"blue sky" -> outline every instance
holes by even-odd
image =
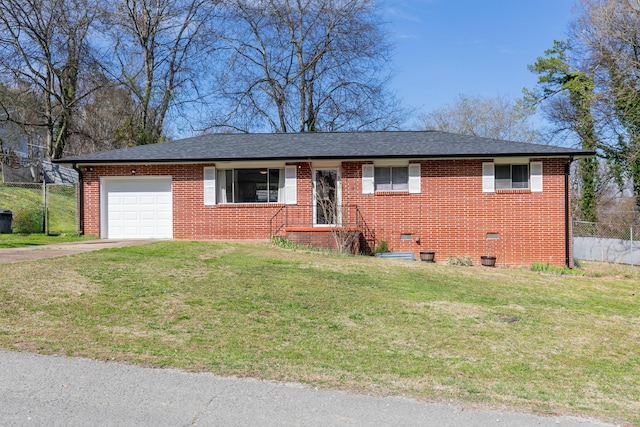
[[[453,103],[459,94],[488,97],[501,96],[516,98],[521,96],[523,87],[533,88],[538,78],[526,68],[552,46],[554,39],[563,40],[567,38],[568,25],[576,18],[572,13],[574,0],[432,0],[394,1],[384,0],[384,17],[388,22],[394,48],[393,61],[396,72],[391,88],[400,98],[405,106],[420,111],[431,111]]]

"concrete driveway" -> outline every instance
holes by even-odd
[[[172,369],[153,369],[82,359],[0,351],[0,425],[7,426],[259,426],[448,426],[590,427],[610,425],[595,420],[562,416],[547,417],[496,410],[475,410],[448,404],[433,404],[400,397],[376,397],[350,394],[338,391],[320,390],[296,384],[274,383],[259,380],[218,377],[210,374],[188,373]]]
[[[93,240],[45,245],[16,248],[0,248],[0,264],[5,263],[10,263],[56,257],[92,251],[108,248],[113,248],[138,245],[151,243],[158,240],[115,240],[104,239],[100,240]]]

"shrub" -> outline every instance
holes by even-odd
[[[389,251],[388,248],[388,244],[386,240],[381,240],[378,245],[375,249],[375,253],[385,253]]]
[[[271,243],[276,246],[283,248],[290,249],[297,249],[298,245],[294,242],[284,237],[280,236],[272,236],[271,239]]]
[[[450,256],[445,260],[445,264],[449,265],[466,266],[472,266],[473,264],[471,257],[468,255],[467,255],[460,257],[456,257]]]
[[[271,243],[276,246],[282,248],[286,249],[299,250],[315,250],[317,251],[322,249],[316,248],[310,245],[301,245],[293,241],[281,236],[271,236]]]
[[[42,209],[28,208],[30,209],[25,209],[19,210],[13,213],[13,232],[22,234],[43,233],[43,213]]]
[[[559,267],[548,264],[550,263],[534,262],[531,268],[532,271],[558,275],[584,275],[583,270],[571,269],[565,266],[563,267]]]

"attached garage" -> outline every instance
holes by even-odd
[[[101,235],[106,238],[113,239],[135,239],[148,238],[169,239],[173,237],[172,177],[106,177],[101,179]]]

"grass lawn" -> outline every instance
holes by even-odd
[[[43,234],[0,234],[0,248],[13,248],[34,246],[70,242],[85,240],[91,240],[97,238],[94,236],[81,236],[73,234],[52,236]]]
[[[521,269],[499,269],[449,266],[277,248],[272,246],[171,241],[0,266],[0,345],[6,349],[114,360],[137,364],[304,383],[365,393],[403,395],[430,401],[452,401],[468,406],[491,406],[549,414],[577,414],[627,424],[640,424],[640,271],[627,267],[586,265],[582,275],[558,275]]]
[[[75,188],[57,185],[49,185],[47,191],[47,228],[49,232],[57,234],[61,233],[72,234],[77,232],[77,201]],[[31,215],[35,212],[42,215],[42,189],[40,184],[35,184],[30,187],[15,186],[0,184],[0,209],[12,210],[14,221],[14,231],[21,216]],[[42,220],[40,215],[40,225]]]

